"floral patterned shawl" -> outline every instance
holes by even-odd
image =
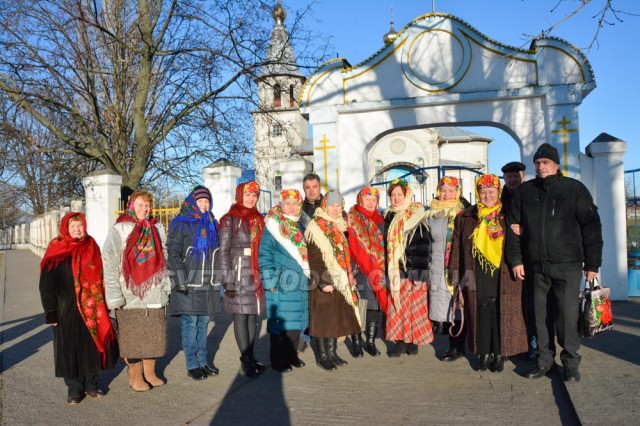
[[[387,309],[388,294],[385,282],[385,262],[384,239],[379,227],[385,220],[376,208],[370,212],[363,207],[363,197],[368,196],[375,196],[379,202],[380,195],[376,188],[367,186],[360,191],[357,196],[357,204],[352,207],[348,214],[348,230],[350,254],[355,261],[361,273],[367,277],[370,286],[374,292],[382,310],[386,313]]]
[[[51,241],[41,262],[41,272],[54,269],[63,261],[70,257],[78,310],[97,347],[103,367],[106,360],[106,352],[108,347],[115,342],[115,335],[107,312],[104,293],[103,270],[102,260],[99,247],[93,238],[86,234],[86,219],[82,213],[72,212],[64,216],[60,224],[59,235]],[[75,216],[79,216],[85,228],[85,237],[78,239],[71,237],[69,233],[69,219]]]

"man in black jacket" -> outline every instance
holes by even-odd
[[[597,209],[587,188],[579,181],[563,176],[559,169],[559,155],[555,148],[546,143],[540,146],[534,156],[536,178],[521,185],[515,194],[509,216],[509,223],[521,225],[517,234],[511,226],[507,230],[506,259],[517,279],[526,279],[533,287],[536,327],[538,338],[537,366],[527,374],[527,378],[536,379],[545,375],[554,364],[554,353],[550,345],[550,337],[546,325],[547,315],[552,315],[556,329],[559,343],[562,347],[561,360],[564,366],[565,382],[576,382],[580,380],[579,369],[580,357],[577,352],[581,343],[577,328],[578,318],[578,298],[582,273],[588,281],[594,279],[601,264],[602,246],[601,224]],[[551,312],[546,312],[549,305]]]
[[[300,219],[304,228],[306,227],[313,217],[316,209],[320,206],[323,196],[321,192],[322,189],[320,177],[316,174],[310,173],[303,178],[303,186],[305,197],[303,204],[301,217]]]

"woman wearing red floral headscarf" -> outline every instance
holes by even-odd
[[[407,181],[402,179],[396,179],[390,184],[388,192],[392,205],[385,211],[385,217],[388,285],[390,290],[390,298],[387,318],[386,339],[396,341],[396,345],[389,353],[389,357],[399,357],[403,354],[417,355],[419,346],[430,344],[434,339],[431,324],[428,317],[427,290],[427,277],[431,246],[431,237],[425,218],[425,209],[421,204],[413,202],[411,188]]]
[[[525,352],[528,348],[527,337],[521,300],[522,282],[514,278],[504,260],[505,219],[501,212],[500,193],[501,187],[500,178],[491,174],[484,174],[476,182],[477,204],[466,209],[457,216],[455,223],[449,267],[452,284],[462,287],[465,303],[465,324],[469,348],[478,358],[478,371],[484,371],[488,368],[495,372],[503,371],[505,357]]]
[[[444,334],[449,335],[449,347],[440,360],[448,362],[455,361],[464,355],[465,337],[465,328],[460,332],[460,317],[453,325],[454,329],[452,333],[448,333],[452,325],[449,318],[453,288],[450,283],[448,268],[452,244],[455,219],[458,213],[463,210],[464,206],[460,200],[461,188],[459,180],[455,177],[445,176],[439,180],[436,192],[436,198],[431,202],[430,207],[426,214],[433,242],[429,271],[429,317],[433,325],[434,333],[439,329]]]
[[[103,370],[113,369],[118,357],[118,347],[108,314],[104,298],[104,286],[100,250],[94,239],[86,233],[86,221],[83,213],[71,212],[63,217],[60,226],[60,235],[51,241],[41,262],[40,291],[41,299],[45,314],[45,323],[53,325],[55,376],[63,377],[68,389],[67,403],[71,405],[77,404],[87,395],[94,398],[103,397],[103,393],[98,387],[98,373]]]
[[[261,280],[259,266],[259,248],[264,226],[264,218],[256,207],[260,194],[260,187],[254,180],[236,186],[236,201],[221,219],[219,229],[219,265],[215,268],[221,271],[225,297],[225,310],[233,314],[235,338],[241,354],[240,358],[242,370],[247,377],[254,378],[258,377],[266,367],[256,360],[253,347],[258,330],[258,315],[264,311],[264,291]]]
[[[357,204],[352,207],[348,214],[348,229],[350,254],[359,269],[356,278],[361,297],[367,300],[366,322],[364,327],[365,341],[363,345],[360,334],[352,335],[352,356],[357,357],[363,357],[363,348],[372,356],[379,356],[380,352],[375,345],[375,340],[380,319],[380,311],[387,312],[388,293],[385,283],[384,219],[378,210],[380,195],[376,188],[368,186],[360,191],[357,196]]]
[[[166,383],[155,374],[156,358],[166,355],[167,348],[167,325],[165,307],[168,302],[170,291],[170,280],[166,270],[166,232],[164,226],[153,217],[152,212],[153,195],[145,190],[136,190],[131,196],[126,212],[119,216],[115,224],[109,231],[102,250],[106,291],[106,301],[109,309],[114,310],[118,325],[118,334],[121,356],[126,359],[130,378],[129,386],[136,391],[143,392]]]

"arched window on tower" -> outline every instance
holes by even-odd
[[[377,174],[382,170],[383,166],[383,162],[380,160],[375,160],[374,163],[374,171],[375,181],[378,182],[382,182],[384,181],[382,173],[378,176]]]
[[[290,107],[294,107],[296,106],[296,102],[294,92],[294,85],[290,85],[289,88],[289,105]]]
[[[274,174],[274,183],[275,191],[278,192],[282,190],[282,176],[280,171],[276,171]]]
[[[280,107],[281,105],[281,87],[279,83],[276,83],[273,88],[274,92],[274,97],[273,106],[276,107]]]

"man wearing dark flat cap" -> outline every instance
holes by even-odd
[[[506,258],[516,278],[528,281],[533,287],[536,329],[538,335],[537,366],[525,376],[531,379],[542,378],[554,365],[554,356],[547,327],[547,314],[552,318],[557,332],[558,342],[563,349],[560,356],[564,369],[564,379],[567,383],[580,381],[579,365],[581,358],[578,352],[580,341],[577,328],[578,318],[578,299],[582,274],[589,281],[595,278],[601,263],[603,245],[600,218],[588,189],[578,180],[563,176],[559,169],[560,158],[557,149],[545,142],[538,149],[534,155],[536,178],[521,185],[516,192],[512,202],[508,223],[520,225],[519,235],[511,227],[507,228]]]
[[[502,211],[507,219],[511,202],[517,189],[525,180],[525,175],[526,165],[517,161],[506,163],[501,169],[502,173],[503,171],[504,186],[501,197]]]

